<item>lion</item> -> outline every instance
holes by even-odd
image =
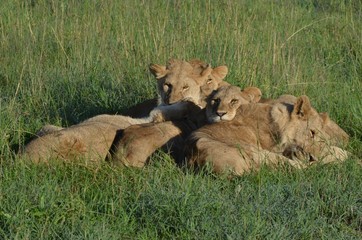
[[[118,129],[125,128],[133,124],[139,124],[141,120],[139,119],[135,119],[125,116],[103,114],[105,115],[99,115],[67,128],[63,128],[51,125],[46,125],[38,132],[39,136],[28,143],[20,154],[36,163],[41,162],[46,162],[50,159],[60,159],[69,160],[75,158],[86,158],[94,162],[98,161],[100,159],[105,159],[106,155]],[[149,122],[145,120],[143,123]]]
[[[159,104],[150,114],[151,122],[158,122],[181,119],[187,116],[190,106],[195,106],[188,103],[191,102],[200,108],[204,108],[206,106],[207,96],[221,85],[227,85],[229,84],[223,81],[228,72],[228,68],[225,66],[219,66],[213,69],[212,69],[210,65],[196,59],[187,62],[172,59],[168,61],[166,66],[155,64],[150,64],[150,70],[157,80],[157,88],[159,96]]]
[[[189,136],[186,142],[186,151],[187,165],[192,168],[198,168],[210,163],[216,173],[230,171],[237,176],[253,170],[258,170],[264,164],[271,165],[286,164],[298,168],[304,168],[316,162],[326,163],[346,160],[348,152],[337,146],[341,143],[348,143],[348,134],[329,118],[326,113],[319,114],[311,105],[309,98],[305,95],[301,96],[294,102],[292,96],[286,95],[271,103],[259,103],[240,106],[234,118],[226,118],[213,124],[206,125],[195,131]],[[209,122],[215,122],[214,115],[210,115]],[[218,108],[214,108],[213,112],[217,115]]]
[[[243,104],[247,104],[259,101],[261,97],[261,90],[255,87],[249,87],[242,90],[238,87],[234,86],[222,84],[218,91],[213,91],[207,99],[206,109],[196,109],[190,112],[189,116],[182,121],[172,121],[131,126],[118,132],[115,142],[112,144],[110,160],[115,163],[129,166],[140,167],[144,166],[151,154],[159,148],[165,145],[171,145],[172,150],[172,154],[178,164],[183,164],[183,147],[184,141],[189,134],[193,131],[207,123],[206,119],[206,115],[210,114],[217,104],[220,108],[225,101],[219,101],[221,97],[226,100],[225,105],[231,105],[232,109]],[[217,121],[215,116],[210,122]],[[225,113],[222,117],[226,116]]]
[[[190,63],[185,61],[171,60],[167,66],[151,65],[150,70],[157,77],[159,86],[167,84],[170,89],[166,92],[161,92],[160,102],[158,107],[151,112],[149,117],[141,118],[134,118],[126,116],[105,114],[93,117],[79,124],[66,128],[50,125],[44,126],[38,133],[39,137],[28,143],[20,154],[29,158],[35,162],[46,161],[51,158],[59,158],[67,160],[78,157],[86,158],[95,161],[105,159],[118,130],[123,129],[129,126],[139,124],[182,118],[187,114],[187,111],[193,111],[203,105],[204,96],[202,96],[204,87],[210,81],[221,81],[227,71],[227,66],[221,66],[213,69],[207,64],[199,60],[194,60]]]

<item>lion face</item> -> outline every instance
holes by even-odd
[[[281,144],[286,146],[291,144],[299,146],[305,151],[317,156],[323,151],[325,147],[333,145],[334,146],[342,145],[340,143],[347,143],[349,137],[347,133],[328,117],[327,113],[319,113],[312,107],[308,97],[306,96],[300,96],[297,100],[293,107],[288,109],[285,105],[279,104],[274,106],[271,112],[272,117],[280,130]]]
[[[208,122],[212,123],[222,121],[228,121],[233,120],[236,114],[239,107],[244,104],[255,103],[259,101],[261,97],[261,93],[260,89],[253,87],[249,87],[242,90],[235,86],[222,86],[216,91],[208,97],[208,102],[206,108],[206,114]]]
[[[178,60],[169,60],[168,64],[165,66],[154,64],[150,64],[150,71],[155,76],[158,81],[157,86],[160,97],[161,104],[168,105],[183,101],[190,101],[200,106],[205,106],[205,97],[218,87],[218,83],[221,82],[227,73],[227,66],[221,66],[213,69],[207,64],[199,60],[184,61]]]

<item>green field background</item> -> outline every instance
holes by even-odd
[[[362,2],[358,0],[294,0],[288,1],[266,0],[211,0],[207,1],[187,0],[140,0],[108,1],[3,0],[0,9],[0,239],[261,239],[362,239]],[[344,164],[314,167],[302,171],[264,168],[259,172],[232,179],[208,173],[195,174],[176,167],[168,154],[158,151],[145,169],[112,168],[106,164],[91,167],[84,162],[35,165],[22,161],[15,154],[46,123],[69,126],[101,113],[121,114],[130,106],[156,96],[156,81],[147,70],[150,63],[165,64],[169,58],[186,59],[200,58],[213,66],[228,65],[229,73],[225,80],[240,87],[257,86],[262,90],[264,97],[276,97],[282,94],[308,95],[314,107],[321,112],[326,112],[352,137],[347,149],[352,154]]]

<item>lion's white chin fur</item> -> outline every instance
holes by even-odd
[[[208,123],[215,123],[223,121],[230,121],[234,119],[235,115],[225,115],[221,116],[221,117],[215,114],[207,114],[207,119]]]

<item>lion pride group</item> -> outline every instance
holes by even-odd
[[[344,161],[349,153],[342,148],[348,143],[348,134],[329,118],[328,113],[319,113],[314,109],[308,96],[283,95],[275,99],[263,99],[261,90],[256,87],[239,88],[223,81],[229,71],[226,66],[213,67],[200,60],[187,61],[172,59],[165,65],[151,64],[149,68],[157,81],[157,90],[159,97],[131,107],[126,115],[97,115],[78,124],[65,128],[52,125],[46,125],[40,129],[35,138],[26,145],[20,154],[34,162],[48,162],[53,159],[70,161],[81,158],[91,162],[107,161],[111,164],[133,167],[144,167],[157,149],[162,148],[171,154],[176,164],[197,170],[207,165],[216,173],[225,172],[236,175],[260,169],[262,165],[276,166],[285,165],[300,169],[313,165]]]

